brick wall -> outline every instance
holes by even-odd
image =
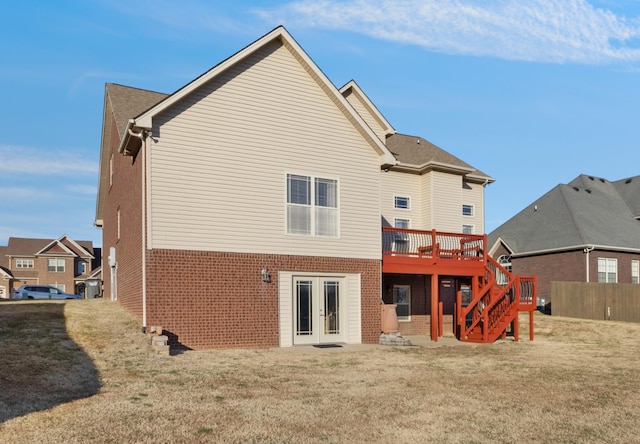
[[[104,199],[102,236],[103,234],[103,266],[104,298],[111,298],[111,271],[107,258],[110,253],[110,247],[115,247],[117,266],[116,274],[117,280],[117,297],[120,304],[137,317],[142,317],[142,200],[142,166],[144,151],[141,149],[137,158],[121,155],[117,151],[120,142],[114,119],[112,125],[112,133],[110,150],[113,155],[113,180]],[[120,212],[120,229],[118,235],[118,208]]]
[[[193,349],[252,348],[279,347],[278,330],[278,271],[361,273],[361,290],[362,342],[367,343],[377,343],[380,332],[380,261],[332,258],[174,250],[149,250],[147,254],[147,326],[161,325],[173,344],[178,343]],[[260,273],[263,267],[268,268],[273,281],[266,283],[262,281]]]
[[[415,275],[385,274],[383,277],[383,301],[388,304],[393,304],[393,285],[411,285],[411,321],[399,321],[399,328],[402,335],[430,335],[431,291],[431,276],[425,275]]]

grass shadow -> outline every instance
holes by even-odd
[[[69,336],[65,325],[64,302],[27,302],[1,301],[0,306],[0,342],[1,346],[0,359],[0,423],[12,418],[47,409],[61,404],[95,395],[100,390],[100,380],[98,372],[89,356]]]

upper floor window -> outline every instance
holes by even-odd
[[[463,234],[474,234],[474,226],[472,225],[464,225],[463,224],[462,229]]]
[[[51,272],[64,272],[65,270],[65,260],[63,259],[48,259],[48,271]]]
[[[338,237],[338,199],[337,180],[299,175],[287,174],[287,234],[293,234],[334,237]]]
[[[33,268],[34,266],[34,260],[32,259],[16,259],[16,268]]]
[[[640,261],[638,260],[632,260],[631,263],[631,283],[640,283]]]
[[[473,205],[463,205],[462,208],[462,212],[463,216],[473,216],[474,214],[474,209]]]
[[[394,206],[395,208],[404,209],[410,209],[410,198],[408,197],[395,196],[394,199]]]
[[[598,282],[603,283],[617,283],[617,259],[605,258],[598,258]]]
[[[396,218],[394,221],[395,228],[407,229],[410,228],[410,221],[407,219],[402,219]]]
[[[79,261],[77,264],[77,274],[81,275],[82,274],[86,273],[86,262],[82,261]]]

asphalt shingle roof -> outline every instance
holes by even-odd
[[[581,175],[569,183],[558,185],[488,235],[489,244],[493,245],[498,238],[502,239],[515,254],[523,254],[548,250],[578,248],[588,246],[609,247],[615,249],[640,249],[640,220],[636,219],[640,205],[640,176],[615,182],[586,175]]]
[[[419,166],[431,163],[443,164],[469,170],[471,174],[483,177],[493,182],[492,178],[481,171],[476,169],[472,166],[450,153],[421,137],[399,134],[395,133],[387,137],[386,141],[386,145],[399,162],[403,164]]]

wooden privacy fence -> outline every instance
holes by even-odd
[[[628,284],[565,282],[551,282],[551,311],[552,315],[587,319],[625,321],[630,322],[640,322],[640,284]]]

